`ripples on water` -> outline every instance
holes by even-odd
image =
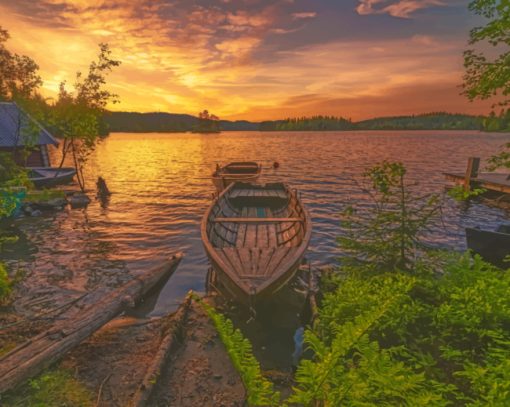
[[[256,160],[264,165],[262,181],[284,180],[299,190],[312,215],[313,235],[307,257],[316,267],[333,262],[339,255],[335,240],[340,232],[338,214],[350,202],[367,202],[367,198],[354,181],[367,168],[383,160],[400,160],[406,165],[410,179],[419,181],[423,192],[442,192],[445,184],[443,171],[464,171],[468,156],[488,157],[508,140],[508,135],[491,135],[474,132],[372,132],[286,133],[228,132],[220,134],[113,134],[101,143],[90,159],[87,169],[88,188],[94,188],[97,176],[103,176],[113,194],[108,205],[102,207],[98,201],[93,201],[87,209],[47,215],[43,218],[19,220],[19,227],[27,239],[14,254],[9,254],[12,263],[19,260],[30,272],[34,286],[58,285],[60,289],[81,290],[107,285],[115,286],[126,279],[126,268],[134,270],[146,267],[165,254],[178,250],[184,251],[186,256],[178,270],[165,286],[152,313],[156,315],[171,311],[189,289],[203,291],[208,264],[200,238],[199,223],[214,191],[209,177],[216,164],[237,160]],[[506,217],[502,211],[474,203],[467,208],[449,200],[444,210],[444,224],[438,222],[428,239],[434,244],[459,250],[465,249],[464,227],[480,224],[494,226]],[[271,168],[274,161],[281,163],[278,171]]]

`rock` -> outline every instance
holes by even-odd
[[[33,208],[29,205],[25,204],[23,207],[23,210],[27,215],[31,215],[32,211],[33,213]]]
[[[36,209],[37,210],[34,210],[29,214],[33,217],[37,217],[42,215],[42,212],[41,211]]]
[[[86,194],[82,193],[75,193],[75,194],[68,198],[68,200],[72,208],[76,208],[85,207],[92,201],[90,199]]]
[[[48,201],[46,204],[51,207],[57,209],[61,209],[67,205],[67,200],[64,198],[56,198]]]

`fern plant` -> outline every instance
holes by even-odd
[[[199,303],[212,321],[225,347],[233,365],[240,375],[247,393],[247,403],[251,406],[276,406],[280,405],[280,394],[274,390],[273,384],[262,375],[259,363],[253,355],[251,343],[243,335],[240,330],[234,327],[232,321],[216,311],[215,309],[203,301],[198,296],[194,295],[193,299]]]
[[[297,385],[289,402],[304,405],[319,405],[330,406],[363,404],[398,405],[409,403],[413,405],[446,404],[441,391],[435,388],[442,386],[427,381],[423,373],[417,373],[394,357],[395,349],[381,349],[378,341],[371,338],[371,333],[387,320],[395,317],[409,300],[408,294],[416,282],[413,278],[402,275],[387,275],[374,277],[370,280],[359,279],[353,275],[342,281],[335,292],[326,295],[318,317],[317,332],[307,331],[305,335],[305,342],[313,351],[315,357],[311,360],[303,360],[299,365],[296,376]]]

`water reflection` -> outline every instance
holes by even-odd
[[[334,238],[340,234],[338,214],[351,201],[366,202],[366,197],[355,184],[364,169],[382,160],[401,160],[407,166],[410,178],[419,182],[424,192],[441,192],[444,186],[443,171],[463,171],[469,156],[486,157],[496,151],[508,139],[508,135],[467,132],[404,132],[284,133],[230,132],[211,135],[189,134],[113,134],[102,142],[91,157],[86,172],[87,185],[92,191],[99,175],[105,179],[112,194],[107,204],[94,199],[88,208],[46,214],[40,218],[27,218],[16,222],[16,227],[27,237],[8,258],[12,267],[25,267],[31,275],[23,287],[24,293],[36,292],[38,287],[49,285],[58,290],[84,291],[103,286],[115,286],[126,280],[129,272],[146,268],[162,257],[176,251],[183,251],[186,255],[177,271],[163,289],[154,305],[153,315],[159,315],[172,310],[189,289],[203,292],[208,264],[200,239],[199,224],[214,189],[209,177],[216,164],[230,161],[253,160],[261,162],[265,168],[260,181],[285,180],[301,191],[302,197],[311,212],[313,223],[313,235],[307,257],[315,267],[333,262],[340,255]],[[444,209],[443,222],[438,222],[427,237],[432,244],[464,250],[464,226],[495,225],[506,216],[502,211],[475,203],[467,207],[449,201]],[[271,166],[276,160],[281,164],[277,170]]]

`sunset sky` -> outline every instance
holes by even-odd
[[[462,52],[467,46],[469,30],[482,22],[467,11],[468,0],[129,0],[0,0],[1,25],[11,33],[8,49],[33,57],[40,66],[45,95],[54,95],[60,81],[67,80],[72,83],[76,70],[87,71],[88,63],[96,57],[99,42],[109,43],[116,58],[123,62],[109,78],[110,89],[120,95],[121,102],[113,110],[158,111],[197,114],[199,110],[208,109],[222,118],[259,120],[318,114],[339,115],[356,120],[378,116],[444,111],[472,113],[489,113],[490,103],[470,103],[459,94],[463,71]]]

